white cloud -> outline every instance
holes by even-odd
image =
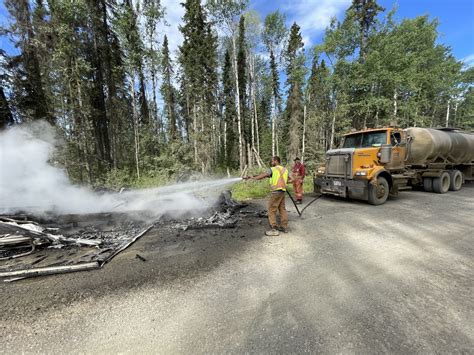
[[[305,46],[305,47],[309,47],[311,46],[313,42],[310,36],[308,35],[303,35],[302,40]]]
[[[474,66],[474,53],[467,56],[461,60],[465,65],[466,67],[470,67]]]
[[[294,21],[300,25],[306,48],[310,46],[314,43],[314,36],[323,31],[329,24],[332,17],[338,15],[347,9],[351,5],[351,0],[282,0],[275,1],[271,7],[277,7],[279,2],[281,11],[286,14],[290,26]],[[160,24],[159,28],[161,33],[168,36],[169,45],[171,52],[176,52],[183,39],[181,32],[179,31],[179,27],[182,23],[182,18],[184,15],[184,10],[180,0],[162,0],[161,3],[166,9],[166,19],[167,25]]]
[[[300,1],[285,0],[282,6],[282,11],[286,14],[287,18],[290,23],[296,22],[301,27],[302,34],[305,39],[305,45],[310,46],[312,42],[311,39],[317,34],[323,31],[330,23],[331,18],[338,15],[347,9],[351,5],[351,0],[298,0]]]
[[[178,26],[182,24],[182,18],[184,15],[184,7],[180,5],[181,1],[175,0],[162,0],[161,3],[166,9],[166,13],[165,17],[167,24],[160,24],[159,29],[163,34],[163,36],[166,34],[168,38],[170,51],[173,53],[178,50],[178,46],[183,42],[183,38]]]

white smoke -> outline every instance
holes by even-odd
[[[152,189],[129,191],[122,194],[110,193],[99,195],[93,192],[89,188],[76,186],[70,183],[65,171],[50,164],[49,160],[55,150],[56,138],[54,129],[48,124],[40,121],[31,124],[18,126],[0,132],[0,213],[14,213],[20,211],[36,213],[53,212],[62,214],[69,213],[90,213],[114,211],[119,212],[147,210],[156,215],[166,212],[176,212],[201,211],[211,206],[215,201],[215,192],[227,185],[239,180],[239,178],[197,182],[181,184]],[[204,196],[196,196],[197,191]]]

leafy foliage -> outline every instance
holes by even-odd
[[[183,38],[175,58],[167,38],[158,29],[168,18],[160,0],[4,0],[12,22],[0,31],[16,47],[13,53],[0,52],[0,128],[33,120],[44,119],[55,125],[65,144],[59,158],[73,180],[86,184],[115,186],[145,186],[180,179],[196,170],[204,174],[234,172],[246,166],[251,169],[262,168],[275,153],[288,161],[300,154],[310,168],[322,159],[326,150],[336,146],[342,134],[353,128],[376,127],[394,122],[400,126],[453,126],[472,130],[474,126],[474,70],[455,59],[449,46],[440,43],[438,21],[426,15],[400,21],[394,20],[395,10],[387,12],[374,0],[353,0],[342,20],[332,19],[320,44],[304,52],[300,26],[295,23],[287,30],[285,15],[277,11],[268,14],[262,24],[258,13],[247,10],[248,0],[193,0],[183,0],[185,14],[180,28]],[[264,193],[264,189],[257,185],[251,189],[256,196]]]

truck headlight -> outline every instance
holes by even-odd
[[[359,176],[367,176],[367,171],[363,170],[359,171],[356,171],[356,174],[354,175]]]

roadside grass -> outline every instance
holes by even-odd
[[[158,187],[173,184],[173,180],[168,178],[167,177],[158,175],[159,176],[144,176],[139,178],[141,179],[135,179],[131,182],[130,187],[133,188],[138,189],[145,188]]]
[[[231,190],[233,198],[239,201],[244,201],[254,199],[258,199],[267,197],[270,192],[270,189],[268,179],[257,181],[253,180],[243,181],[236,183]],[[311,176],[305,178],[304,185],[304,192],[307,193],[313,192],[313,180]],[[293,194],[294,192],[292,184],[288,184],[288,191]]]
[[[259,181],[252,180],[237,182],[239,183],[234,184],[231,190],[233,198],[239,201],[243,201],[253,199],[263,198],[267,196],[270,190],[268,180],[267,179]]]

